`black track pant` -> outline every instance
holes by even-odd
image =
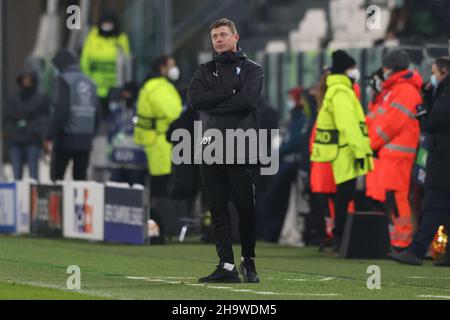
[[[73,179],[76,181],[87,181],[87,169],[88,171],[90,152],[88,151],[70,151],[54,150],[51,162],[51,180],[53,181],[64,180],[65,172],[70,160],[73,160]]]
[[[229,263],[234,264],[234,257],[232,249],[231,219],[228,207],[228,203],[231,198],[238,211],[239,217],[239,228],[241,243],[243,257],[255,257],[256,215],[255,209],[254,172],[255,169],[246,166],[232,165],[201,165],[200,170],[203,189],[210,208],[214,233],[214,237],[217,251],[221,263]]]
[[[337,185],[337,191],[335,199],[335,227],[333,231],[334,236],[338,238],[342,237],[344,231],[346,220],[348,213],[348,207],[350,202],[355,199],[356,185],[356,178],[351,180]]]

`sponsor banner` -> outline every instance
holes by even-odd
[[[132,188],[117,185],[107,184],[105,188],[105,236],[105,241],[140,245],[145,243],[146,222],[144,207],[144,190],[141,188]]]
[[[62,237],[63,221],[63,187],[60,185],[31,185],[30,190],[30,224],[31,234],[46,237]]]
[[[0,233],[16,233],[16,213],[17,209],[16,204],[16,187],[15,183],[1,183],[0,186]]]
[[[64,184],[64,237],[71,238],[91,240],[103,241],[104,237],[104,185],[96,182],[69,182]]]
[[[20,181],[16,183],[17,197],[17,212],[16,229],[16,233],[21,234],[30,234],[30,199],[31,181]]]

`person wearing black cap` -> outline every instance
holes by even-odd
[[[354,199],[356,188],[356,178],[364,175],[373,168],[372,152],[368,136],[364,112],[353,88],[353,83],[359,79],[359,73],[354,59],[343,51],[339,50],[333,53],[332,60],[331,74],[326,77],[326,90],[317,119],[317,130],[311,156],[311,162],[331,162],[333,174],[337,187],[335,202],[335,226],[333,230],[334,238],[333,248],[335,252],[339,251],[345,224],[349,202]]]
[[[51,180],[56,181],[64,179],[65,172],[70,160],[73,160],[73,176],[74,180],[86,181],[87,175],[87,171],[89,163],[89,157],[92,146],[92,142],[97,130],[99,122],[99,103],[96,94],[96,86],[90,79],[83,75],[79,67],[78,60],[75,54],[68,50],[63,49],[57,53],[53,60],[53,64],[60,73],[55,82],[54,109],[52,122],[47,135],[47,140],[45,149],[48,153],[52,152],[51,169]]]
[[[377,179],[380,183],[380,187],[385,193],[384,197],[393,225],[390,235],[391,239],[391,244],[395,250],[403,250],[408,247],[412,240],[413,229],[409,199],[409,193],[413,164],[415,160],[420,131],[418,122],[415,117],[417,105],[421,104],[420,90],[423,80],[417,72],[409,70],[410,59],[406,51],[396,50],[389,53],[383,57],[383,65],[384,81],[382,90],[384,95],[374,119],[370,120],[369,133],[372,149],[377,151],[379,160],[376,169]]]

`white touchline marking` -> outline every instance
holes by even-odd
[[[439,279],[450,280],[450,277],[441,277],[425,276],[411,276],[407,278],[416,279]]]
[[[63,286],[61,286],[36,282],[19,281],[15,281],[11,282],[6,279],[6,283],[15,283],[21,285],[31,286],[35,287],[52,289],[59,290],[67,292],[72,292],[72,291]],[[83,290],[77,290],[74,292],[85,295],[98,297],[103,298],[114,298],[114,296],[110,294],[104,293],[89,289],[90,290],[81,289]]]
[[[335,277],[325,277],[327,278],[317,279],[303,279],[299,278],[295,279],[284,279],[284,281],[291,281],[295,282],[294,281],[298,282],[315,281],[329,281],[335,279]]]
[[[237,292],[253,292],[253,290],[245,289],[233,289],[230,291]]]
[[[294,293],[292,294],[286,294],[289,295],[308,296],[339,296],[341,295],[336,293],[332,293],[326,294],[328,293],[323,294],[307,293]]]
[[[279,293],[269,292],[254,292],[255,294],[266,295],[279,295]]]
[[[154,276],[150,278],[166,279],[196,279],[193,277],[164,277]]]
[[[335,279],[335,277],[327,277],[329,278],[324,278],[317,281],[329,281]]]
[[[301,280],[301,282],[308,281],[307,279],[283,279],[286,281],[296,281],[300,282]]]
[[[205,284],[198,284],[190,283],[186,283],[186,285],[193,286],[200,286],[198,287],[202,286],[205,286]]]
[[[136,280],[156,279],[196,279],[193,277],[162,277],[158,276],[142,277],[135,277],[129,276],[126,278]]]
[[[214,289],[229,290],[233,292],[243,292],[256,294],[263,295],[276,295],[299,296],[338,296],[341,294],[332,293],[326,294],[304,293],[286,293],[268,292],[264,292],[256,291],[248,289],[233,289],[232,287],[218,286],[214,286],[202,284],[192,283],[185,283],[178,281],[170,281],[162,279],[153,279],[146,277],[125,277],[128,279],[149,281],[152,282],[164,282],[170,284],[182,284],[191,286],[204,287]],[[308,281],[305,279],[289,279],[295,281]],[[325,281],[330,280],[333,278],[325,278],[318,281]],[[289,280],[288,278],[284,280]],[[317,280],[312,280],[315,281]]]
[[[450,299],[450,296],[443,296],[427,295],[419,295],[416,297],[427,298],[431,298],[446,299]]]

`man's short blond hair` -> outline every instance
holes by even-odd
[[[229,27],[232,33],[233,34],[237,34],[237,30],[234,22],[226,18],[222,18],[218,20],[217,20],[211,25],[210,30],[211,31],[214,29],[224,26],[225,26]]]

